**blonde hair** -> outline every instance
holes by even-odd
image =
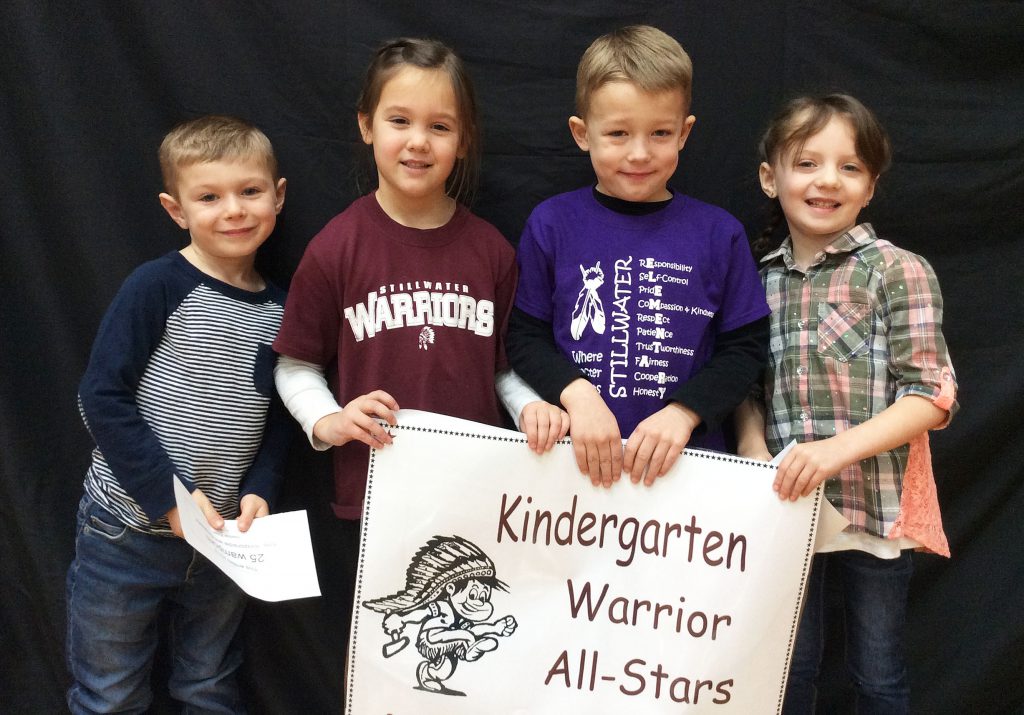
[[[276,183],[280,177],[277,162],[271,143],[264,133],[252,124],[240,118],[223,115],[206,115],[183,122],[174,127],[164,138],[159,148],[158,155],[165,191],[176,196],[178,170],[197,163],[239,158],[254,159],[264,164]]]
[[[676,40],[659,29],[645,25],[635,25],[622,28],[597,38],[586,50],[578,66],[575,98],[577,115],[585,120],[592,94],[610,81],[629,81],[645,92],[681,91],[684,103],[684,112],[688,112],[691,100],[693,71],[691,59]]]

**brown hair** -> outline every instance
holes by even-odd
[[[386,42],[378,48],[367,70],[356,107],[358,113],[371,118],[378,104],[385,84],[403,67],[409,65],[423,69],[437,69],[446,73],[451,82],[457,105],[461,148],[465,156],[457,160],[454,168],[446,183],[448,194],[463,203],[469,203],[475,190],[479,174],[481,137],[479,116],[473,87],[463,62],[450,47],[435,39],[400,38]]]
[[[177,174],[180,169],[196,163],[217,161],[232,158],[251,158],[263,163],[276,182],[280,178],[278,165],[271,143],[264,133],[252,124],[240,118],[223,115],[206,115],[183,122],[174,127],[164,138],[159,148],[158,155],[165,190],[173,196],[177,196]]]
[[[833,117],[840,116],[849,122],[854,134],[854,144],[857,155],[865,164],[872,178],[876,179],[890,167],[892,153],[890,141],[886,132],[876,116],[857,99],[847,94],[835,93],[826,95],[798,97],[786,103],[770,122],[759,143],[758,150],[760,160],[772,165],[793,149],[797,155],[806,141],[824,128]],[[751,243],[754,254],[758,258],[769,251],[773,234],[784,218],[778,199],[772,199],[769,218],[761,235]]]
[[[592,94],[611,81],[629,81],[645,92],[681,91],[684,103],[684,112],[688,112],[691,101],[693,70],[690,58],[677,41],[659,29],[645,25],[635,25],[622,28],[597,38],[582,55],[577,71],[575,103],[577,115],[585,120]]]
[[[799,97],[788,102],[769,124],[759,144],[759,153],[761,160],[771,164],[791,149],[799,150],[808,139],[823,129],[834,116],[840,116],[847,120],[853,130],[857,155],[864,162],[872,176],[876,178],[889,168],[891,161],[891,146],[888,136],[876,116],[859,101],[850,95],[838,94]]]

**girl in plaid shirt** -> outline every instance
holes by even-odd
[[[849,527],[815,556],[790,671],[784,708],[785,713],[814,713],[815,683],[823,650],[822,597],[826,570],[835,569],[842,579],[846,616],[847,664],[857,692],[859,712],[907,713],[909,696],[903,638],[912,549],[925,549],[948,556],[931,470],[927,431],[945,426],[956,409],[956,383],[941,329],[942,299],[934,273],[926,260],[877,237],[871,224],[856,222],[892,156],[888,138],[874,114],[847,94],[795,99],[772,121],[761,142],[760,182],[765,194],[778,201],[790,235],[761,259],[761,273],[772,312],[770,353],[762,399],[748,401],[737,416],[740,455],[768,460],[793,439],[799,444],[781,461],[773,487],[782,500],[810,495],[823,481],[826,498],[851,522]]]

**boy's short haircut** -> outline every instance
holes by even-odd
[[[629,81],[645,92],[681,91],[684,102],[684,113],[688,113],[691,99],[693,69],[691,59],[676,40],[659,29],[645,25],[634,25],[619,29],[596,39],[585,52],[578,66],[576,90],[576,113],[585,120],[592,94],[606,84],[615,81]]]
[[[270,141],[260,129],[243,119],[225,115],[206,115],[180,123],[167,134],[160,145],[158,155],[165,191],[174,196],[177,192],[177,174],[180,169],[196,163],[242,158],[253,159],[263,163],[276,182],[279,178],[277,161]]]

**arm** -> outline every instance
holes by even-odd
[[[137,502],[151,521],[157,521],[175,507],[172,476],[178,474],[191,491],[195,485],[180,475],[150,426],[142,416],[137,403],[137,388],[150,358],[162,339],[167,316],[180,300],[173,287],[152,263],[135,271],[125,282],[112,302],[99,327],[88,365],[79,388],[79,404],[86,426],[115,477],[132,499]]]
[[[553,327],[550,322],[535,317],[514,306],[510,317],[507,341],[509,364],[522,379],[546,401],[555,404],[559,403],[562,391],[572,382],[582,377],[582,373],[574,363],[564,356],[555,343]]]
[[[578,467],[582,474],[590,477],[593,484],[609,486],[620,477],[622,465],[621,436],[614,416],[592,384],[584,378],[578,368],[562,354],[555,343],[553,329],[550,323],[534,317],[514,307],[509,325],[509,359],[514,370],[549,403],[561,404],[567,412],[570,434]]]
[[[248,531],[253,519],[268,515],[271,511],[270,506],[276,498],[284,473],[284,464],[287,454],[290,437],[291,425],[287,412],[276,391],[272,396],[267,415],[263,438],[256,456],[240,486],[240,512],[237,521],[240,532]]]
[[[397,423],[393,412],[400,408],[392,396],[380,389],[357,397],[341,409],[328,387],[322,366],[281,355],[275,368],[275,383],[285,405],[298,421],[316,449],[326,449],[332,446],[340,446],[354,439],[373,447],[382,447],[392,442],[391,436],[373,417],[378,417],[393,425]]]
[[[905,444],[918,434],[942,425],[947,420],[947,412],[928,399],[913,394],[896,400],[890,407],[863,423],[827,439],[803,443],[795,446],[780,464],[773,487],[781,499],[795,500],[800,496],[807,496],[824,480],[838,473],[850,464]]]
[[[556,406],[544,401],[512,370],[505,370],[496,375],[496,388],[500,399],[508,412],[517,422],[519,429],[527,435],[527,442],[530,449],[541,454],[551,449],[556,441],[564,437],[568,430],[569,424],[568,414]]]
[[[763,404],[753,397],[749,397],[736,408],[734,416],[737,440],[737,451],[739,456],[764,461],[771,461],[772,457],[765,440],[765,418]]]

